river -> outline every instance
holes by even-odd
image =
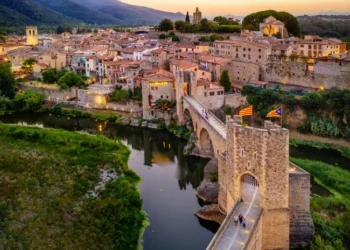
[[[144,205],[144,209],[148,215],[150,223],[143,236],[143,245],[145,250],[170,250],[174,249],[189,250],[205,249],[219,226],[217,223],[205,221],[197,218],[193,213],[204,204],[195,196],[195,188],[198,187],[203,178],[203,171],[208,159],[182,155],[186,141],[180,139],[167,132],[118,125],[108,122],[104,122],[91,119],[67,117],[57,117],[50,114],[20,114],[0,117],[0,121],[6,123],[30,125],[51,128],[58,128],[71,131],[83,131],[93,134],[102,134],[112,139],[120,139],[130,148],[131,152],[128,165],[143,179],[139,186]],[[291,156],[319,160],[324,158],[324,151],[318,151],[304,146],[302,147],[291,147]],[[325,162],[332,163],[336,162],[341,166],[343,159],[338,157],[337,152],[331,151]],[[323,187],[313,183],[313,193],[320,195],[331,195]]]

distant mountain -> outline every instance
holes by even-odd
[[[95,10],[86,7],[81,4],[81,5],[69,0],[34,0],[38,3],[59,13],[72,18],[78,19],[86,23],[93,24],[124,24],[123,21],[111,16]]]
[[[0,27],[16,27],[28,25],[77,25],[85,23],[90,24],[106,24],[129,25],[157,25],[163,18],[168,18],[172,20],[185,20],[185,15],[181,13],[174,13],[157,10],[150,8],[132,5],[121,2],[117,0],[0,0]]]
[[[32,0],[0,0],[0,26],[12,26],[33,25],[37,25],[44,24],[49,25],[66,24],[70,23],[77,24],[81,22],[74,18],[68,17],[43,6],[40,4]]]
[[[73,0],[74,2],[88,6],[95,6],[99,11],[112,16],[129,24],[136,25],[155,25],[165,18],[168,18],[172,20],[185,20],[185,15],[181,13],[175,13],[162,11],[146,7],[139,6],[127,4],[120,1],[114,0],[98,0],[100,1]]]
[[[324,12],[320,12],[314,15],[350,15],[350,12],[343,12],[327,11],[322,11]]]

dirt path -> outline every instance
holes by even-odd
[[[350,141],[348,141],[344,139],[340,139],[323,137],[318,136],[310,134],[305,134],[299,133],[299,132],[294,130],[290,130],[290,138],[293,139],[304,141],[309,141],[321,143],[326,143],[331,144],[335,146],[338,146],[350,148]]]

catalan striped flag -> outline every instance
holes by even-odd
[[[276,109],[271,111],[267,114],[267,117],[282,117],[282,107],[280,107]]]
[[[239,113],[240,116],[252,116],[253,114],[253,107],[252,105],[246,108],[241,110]]]

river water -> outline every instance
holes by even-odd
[[[203,171],[206,164],[209,160],[191,156],[184,156],[182,151],[187,142],[164,131],[158,131],[127,126],[121,126],[108,122],[103,122],[91,119],[67,117],[58,117],[48,114],[24,114],[0,117],[0,121],[6,123],[36,125],[41,127],[56,128],[72,131],[83,131],[93,134],[102,134],[112,139],[120,139],[130,148],[131,152],[128,165],[143,179],[139,186],[144,205],[144,209],[148,215],[150,224],[146,229],[143,238],[143,246],[145,250],[200,250],[206,248],[219,226],[216,222],[208,222],[197,218],[194,214],[203,204],[196,198],[195,189],[203,179]],[[334,151],[328,151],[328,157],[324,157],[325,151],[318,151],[308,147],[291,147],[291,156],[325,161],[331,164],[336,163],[341,166],[345,160]],[[330,195],[329,191],[313,182],[313,193],[320,195]]]

